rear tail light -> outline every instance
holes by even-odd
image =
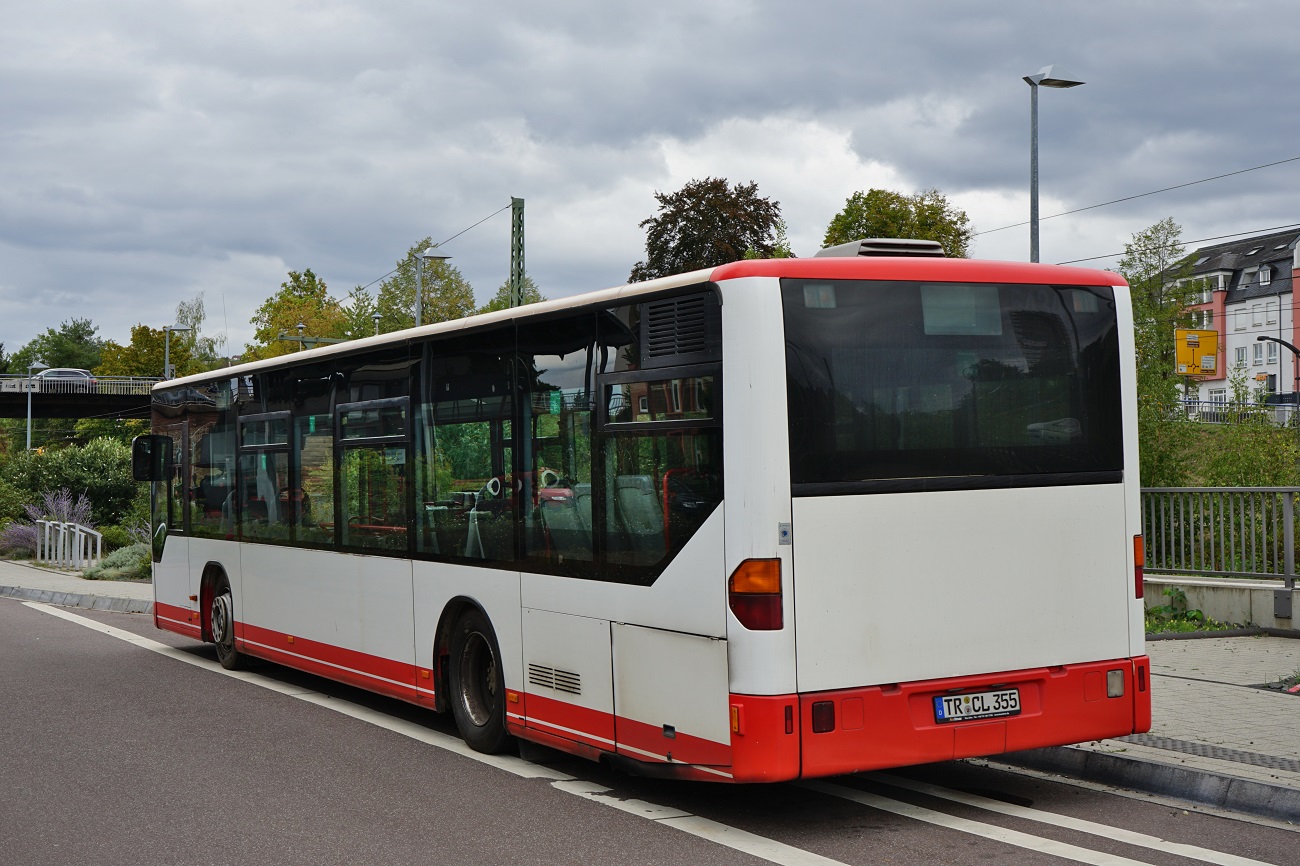
[[[741,563],[730,577],[728,591],[730,609],[744,627],[751,630],[780,630],[783,626],[783,616],[780,559],[749,559]]]
[[[1140,599],[1144,597],[1144,543],[1142,535],[1134,535],[1133,540],[1134,570],[1135,590],[1135,598]]]

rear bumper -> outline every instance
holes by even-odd
[[[733,778],[737,781],[772,781],[833,775],[1068,744],[1147,731],[1151,722],[1149,661],[1144,657],[1023,670],[1011,672],[784,696],[731,696],[732,716]],[[1017,688],[1022,709],[1017,716],[944,723],[935,721],[934,697],[990,689]],[[829,731],[813,734],[813,704],[832,704],[835,724]],[[1107,672],[1123,671],[1124,695],[1107,698]],[[793,724],[786,724],[786,713],[794,715]]]

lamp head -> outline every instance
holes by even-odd
[[[1042,86],[1062,89],[1080,86],[1086,82],[1070,74],[1062,67],[1058,65],[1048,65],[1039,70],[1036,74],[1022,77],[1031,86]]]

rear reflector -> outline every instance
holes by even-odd
[[[1135,589],[1135,598],[1142,599],[1144,596],[1144,543],[1142,535],[1135,535],[1133,539],[1134,569]]]
[[[749,559],[740,564],[729,579],[729,608],[744,627],[751,630],[780,630],[783,626],[783,614],[780,559]]]
[[[814,733],[825,733],[833,731],[835,727],[835,706],[833,701],[819,701],[812,704],[812,729]]]

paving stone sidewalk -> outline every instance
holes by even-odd
[[[0,596],[57,604],[65,606],[133,613],[151,613],[153,609],[153,584],[146,582],[98,581],[85,580],[75,573],[43,568],[25,563],[0,560]]]
[[[1300,696],[1262,687],[1300,673],[1300,639],[1270,636],[1148,641],[1152,676],[1152,728],[1150,733],[1056,749],[1037,750],[1009,757],[1012,763],[1088,777],[1194,801],[1300,823]]]

